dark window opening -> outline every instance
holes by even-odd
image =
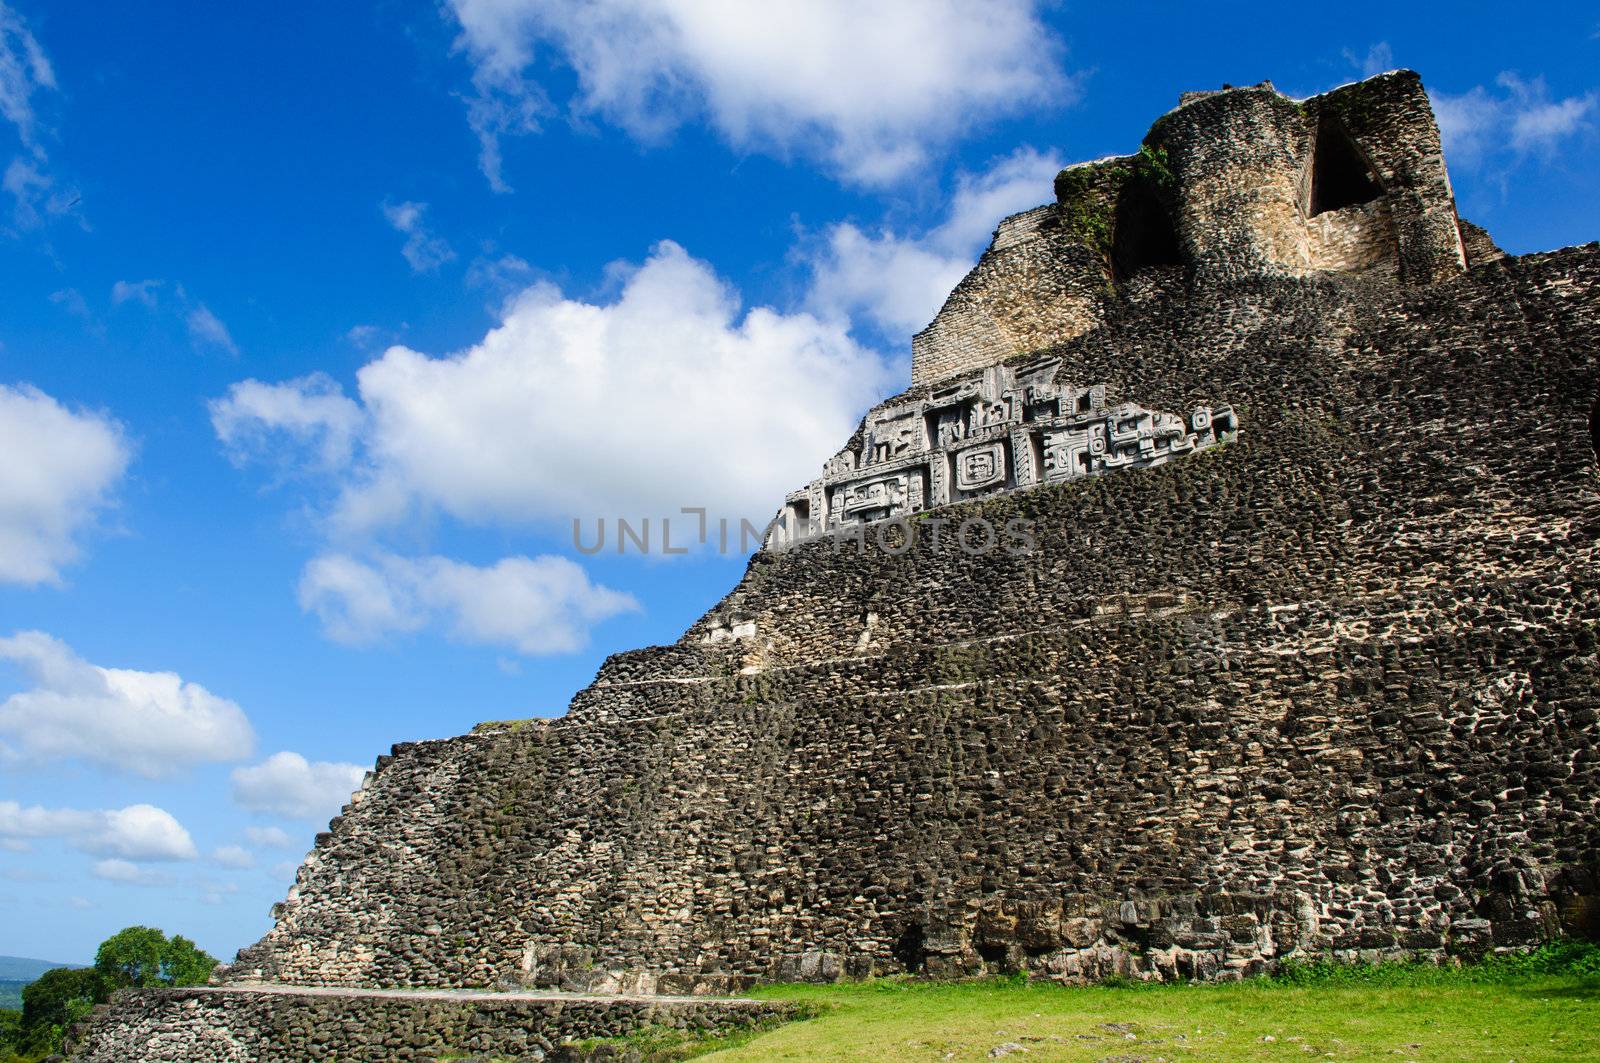
[[[1136,184],[1125,190],[1119,200],[1113,226],[1112,261],[1114,277],[1123,280],[1148,267],[1183,265],[1181,247],[1169,214],[1154,190],[1143,184]]]
[[[907,925],[898,938],[894,947],[894,956],[906,972],[911,973],[921,972],[926,964],[925,933],[920,923],[912,923]]]
[[[1319,122],[1314,149],[1310,212],[1311,216],[1371,201],[1384,192],[1368,162],[1347,132],[1333,119],[1325,117]]]
[[[993,973],[1012,973],[1014,969],[1010,956],[1010,952],[1007,946],[994,942],[978,942],[977,951],[980,957]]]

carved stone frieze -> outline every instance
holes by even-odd
[[[786,542],[981,497],[1101,474],[1118,469],[1155,466],[1236,437],[1238,420],[1230,405],[1198,406],[1184,415],[1152,410],[1129,401],[1108,405],[1105,384],[1083,386],[1054,382],[1061,361],[1050,358],[1020,366],[992,366],[975,375],[934,387],[919,398],[874,410],[863,425],[859,447],[842,450],[824,464],[823,476],[788,496],[768,542]]]

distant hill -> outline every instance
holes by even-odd
[[[78,967],[86,965],[47,961],[29,958],[0,955],[0,981],[19,981],[30,982],[48,970],[61,967]]]
[[[83,965],[60,963],[13,956],[0,956],[0,1009],[21,1009],[21,989],[48,970],[60,967],[75,967]]]

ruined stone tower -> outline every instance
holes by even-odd
[[[1466,955],[1597,930],[1600,818],[1600,473],[1600,247],[1508,258],[1456,213],[1436,128],[1418,76],[1397,71],[1298,103],[1263,85],[1190,95],[1153,125],[1138,153],[1063,170],[1052,202],[1001,221],[989,250],[914,342],[912,388],[869,411],[854,437],[784,503],[774,537],[723,601],[673,645],[614,655],[562,718],[485,726],[460,738],[395,746],[309,856],[271,931],[224,974],[229,985],[536,987],[638,992],[729,991],[756,981],[1024,971],[1038,977],[1239,977],[1291,956]],[[125,1004],[86,1041],[86,1058],[117,1059],[141,1024],[171,1020],[166,1004]],[[968,551],[924,533],[975,521],[1028,530],[1026,548]]]

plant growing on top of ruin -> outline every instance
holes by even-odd
[[[1167,151],[1163,145],[1142,144],[1134,160],[1134,169],[1137,174],[1144,177],[1163,192],[1170,191],[1176,186],[1176,177],[1170,167]]]

